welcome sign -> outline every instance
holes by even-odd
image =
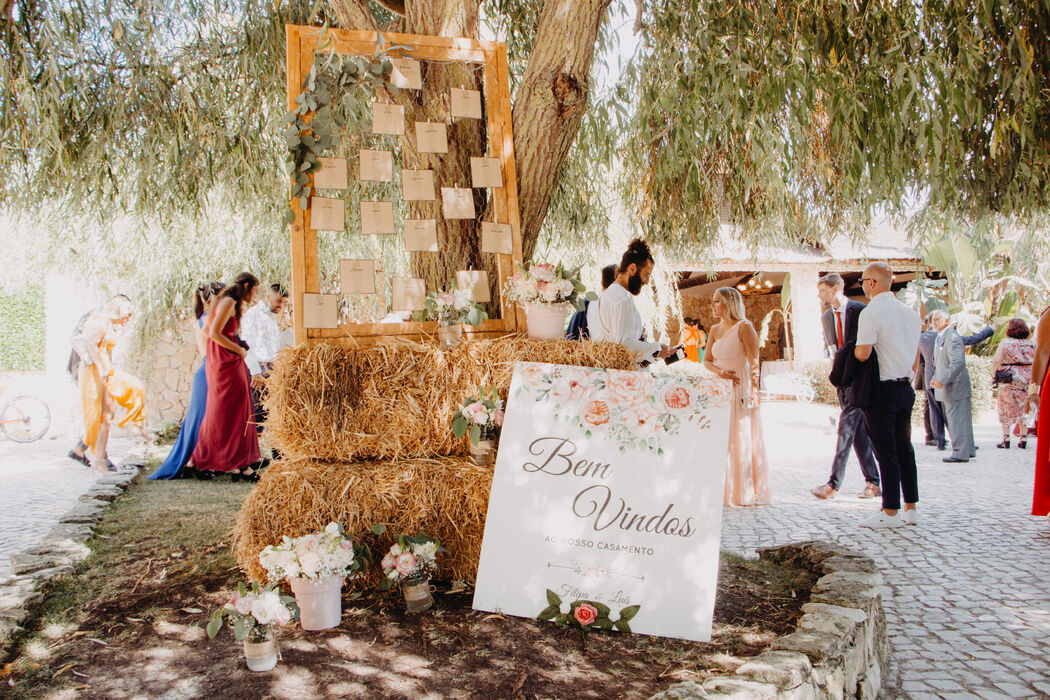
[[[593,604],[575,616],[584,622],[594,610],[605,625],[641,633],[700,641],[710,640],[716,585],[732,385],[718,378],[585,368],[537,363],[518,363],[515,367],[491,491],[473,605],[476,609],[525,617],[550,616],[574,612],[582,600]]]

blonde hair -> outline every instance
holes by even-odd
[[[746,319],[746,314],[742,295],[735,289],[731,287],[719,287],[715,293],[723,302],[732,319],[737,321]]]

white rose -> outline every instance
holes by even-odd
[[[321,566],[321,561],[319,556],[313,552],[307,552],[299,557],[299,564],[302,570],[303,577],[308,578],[313,578],[317,577]]]
[[[546,302],[552,303],[557,301],[559,298],[559,286],[556,284],[548,284],[541,294],[541,298]]]
[[[575,288],[573,283],[569,280],[562,280],[557,283],[558,289],[562,297],[568,298],[573,292]]]
[[[339,530],[339,526],[337,522],[332,522],[326,526],[324,530],[325,534],[335,537],[341,537]]]
[[[251,611],[252,616],[260,625],[266,625],[271,624],[274,620],[270,605],[266,604],[261,596],[252,600]]]
[[[528,279],[523,281],[519,288],[520,289],[519,293],[523,301],[527,302],[535,299],[538,295],[538,288],[536,280]]]

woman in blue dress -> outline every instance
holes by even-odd
[[[197,319],[197,325],[194,331],[196,343],[203,359],[193,378],[190,401],[178,436],[167,458],[158,470],[148,478],[152,480],[178,478],[188,472],[198,478],[208,479],[211,475],[206,475],[186,466],[192,455],[197,442],[199,428],[205,414],[207,391],[207,383],[205,371],[206,346],[207,340],[204,329],[204,323],[213,298],[222,291],[223,286],[219,281],[199,286],[195,291],[194,308]]]

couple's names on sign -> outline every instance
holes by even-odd
[[[564,614],[576,599],[600,603],[611,608],[611,621],[625,608],[641,606],[629,625],[634,632],[702,641],[710,640],[718,564],[722,501],[732,395],[731,384],[716,378],[597,369],[533,363],[516,363],[492,484],[474,600],[474,608],[534,618],[548,606],[547,589],[561,597]]]

